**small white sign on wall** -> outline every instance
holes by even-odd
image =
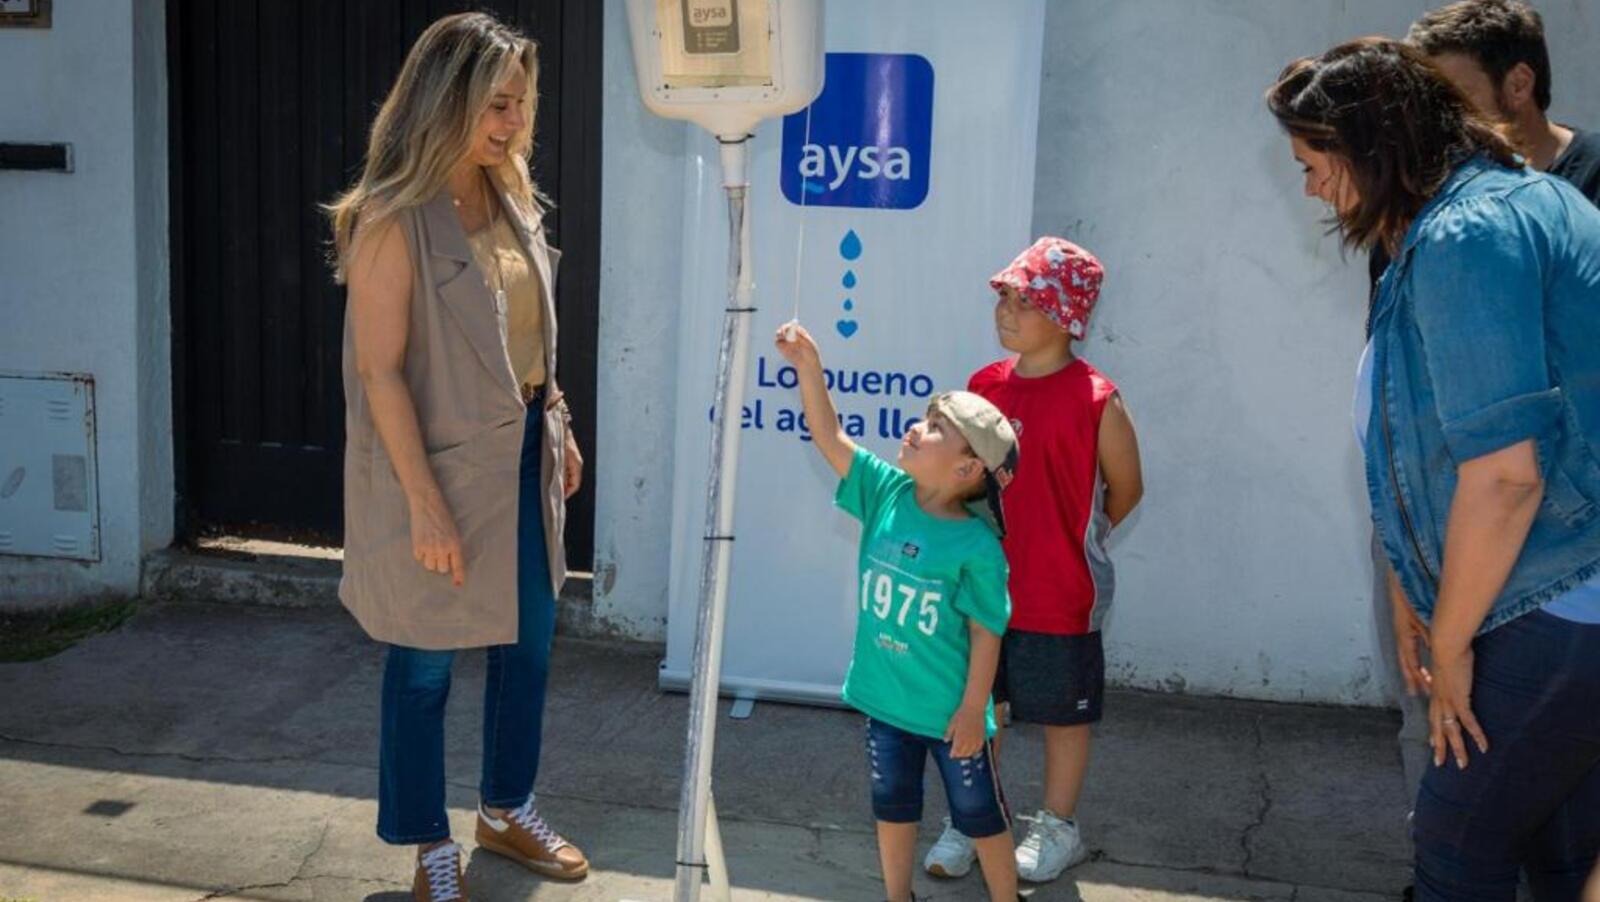
[[[0,27],[47,28],[51,25],[52,0],[0,0]]]

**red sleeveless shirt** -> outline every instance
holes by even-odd
[[[994,403],[1011,422],[1019,438],[1019,458],[1015,475],[1001,496],[1008,530],[1003,544],[1010,569],[1011,629],[1071,636],[1099,630],[1112,599],[1115,578],[1104,544],[1110,525],[1102,509],[1103,483],[1098,464],[1099,430],[1105,406],[1118,388],[1094,367],[1080,358],[1054,374],[1036,378],[1017,376],[1012,358],[983,367],[970,378],[968,388]]]

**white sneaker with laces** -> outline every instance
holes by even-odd
[[[1060,818],[1041,808],[1034,817],[1026,836],[1015,852],[1019,878],[1029,882],[1040,883],[1055,880],[1063,871],[1087,860],[1088,852],[1082,841],[1079,830],[1074,820]]]
[[[976,858],[975,846],[972,840],[953,827],[949,817],[944,819],[944,830],[934,845],[929,849],[924,862],[925,870],[934,877],[959,878],[968,874]]]

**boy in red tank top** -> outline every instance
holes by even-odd
[[[1010,569],[1012,613],[995,682],[995,703],[1008,707],[1011,720],[1041,724],[1046,734],[1045,798],[1016,854],[1021,879],[1045,883],[1088,857],[1074,817],[1088,762],[1092,724],[1101,720],[1104,674],[1101,628],[1113,594],[1114,578],[1105,543],[1111,529],[1130,513],[1142,496],[1142,476],[1134,427],[1114,382],[1073,353],[1072,343],[1085,337],[1104,271],[1093,254],[1059,237],[1039,239],[989,282],[998,295],[994,319],[1001,344],[1015,355],[980,369],[969,380],[969,390],[990,400],[1010,419],[1024,453],[1005,497],[1005,515],[1010,528],[1003,544]],[[971,842],[952,828],[931,849],[924,864],[932,875],[959,876],[971,867]]]

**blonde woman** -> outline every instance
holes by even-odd
[[[533,804],[556,595],[566,575],[562,539],[565,500],[578,489],[583,465],[555,379],[557,335],[552,281],[557,253],[547,244],[527,161],[532,149],[538,72],[536,45],[486,14],[462,14],[436,21],[415,43],[373,126],[363,175],[331,206],[339,278],[349,286],[344,351],[347,439],[345,466],[346,544],[341,599],[371,637],[389,645],[382,695],[378,836],[389,843],[419,846],[412,894],[427,902],[466,898],[459,848],[452,840],[445,804],[443,717],[455,650],[486,646],[488,658],[476,844],[547,876],[577,880],[588,872],[586,857],[547,825]]]

